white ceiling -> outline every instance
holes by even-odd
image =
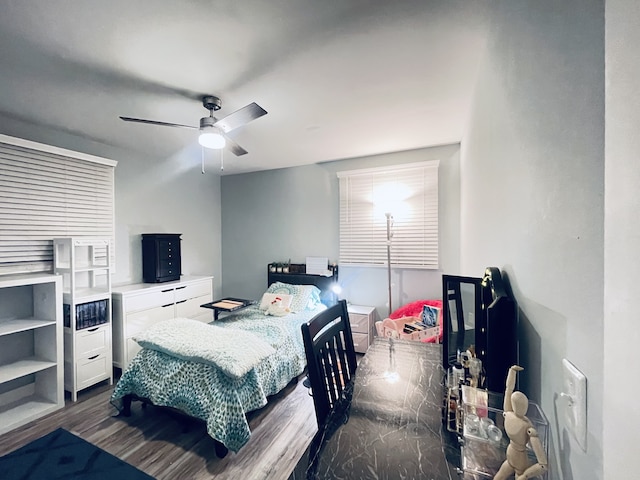
[[[165,158],[187,148],[199,155],[195,131],[122,122],[119,115],[194,125],[207,113],[199,100],[204,93],[219,96],[224,104],[215,117],[221,118],[255,100],[269,113],[229,134],[250,153],[241,157],[225,154],[225,173],[240,173],[391,152],[457,142],[461,139],[484,46],[485,17],[483,1],[475,0],[137,0],[4,0],[0,8],[0,115],[79,136],[98,142]]]

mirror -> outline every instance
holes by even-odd
[[[476,319],[482,314],[481,297],[481,278],[447,275],[443,275],[443,366],[446,370],[456,362],[458,352],[464,352],[472,345],[476,345]]]
[[[504,383],[509,367],[517,363],[517,305],[510,292],[506,279],[496,267],[485,268],[484,278],[443,275],[443,366],[446,371],[457,361],[458,352],[464,352],[473,344],[475,348],[476,355],[482,362],[485,389],[500,391],[504,388]]]

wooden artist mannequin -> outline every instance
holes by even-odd
[[[526,480],[543,474],[547,468],[547,457],[542,443],[532,423],[525,415],[528,408],[528,398],[522,392],[514,391],[517,372],[524,369],[519,366],[515,365],[510,368],[507,376],[504,400],[504,422],[505,430],[510,440],[506,454],[506,458],[493,480],[505,480],[515,473],[515,480]],[[527,443],[529,443],[535,454],[537,462],[531,465],[527,454]]]

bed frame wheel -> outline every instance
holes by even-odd
[[[223,458],[228,454],[228,449],[225,445],[220,442],[216,440],[214,440],[215,444],[215,452],[218,458],[222,459]]]

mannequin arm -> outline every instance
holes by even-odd
[[[511,400],[511,396],[515,388],[516,378],[517,372],[522,371],[523,367],[517,365],[513,365],[509,370],[507,375],[503,409],[505,412],[509,412],[513,411]]]
[[[537,431],[533,428],[529,428],[527,431],[530,437],[529,442],[536,456],[537,462],[525,470],[521,475],[516,475],[516,480],[527,480],[541,475],[547,470],[547,457],[542,443],[538,436]]]
[[[536,456],[537,462],[542,465],[546,466],[548,462],[545,450],[543,445],[541,441],[535,428],[532,427],[528,429],[527,433],[529,434],[530,438],[529,442]]]

